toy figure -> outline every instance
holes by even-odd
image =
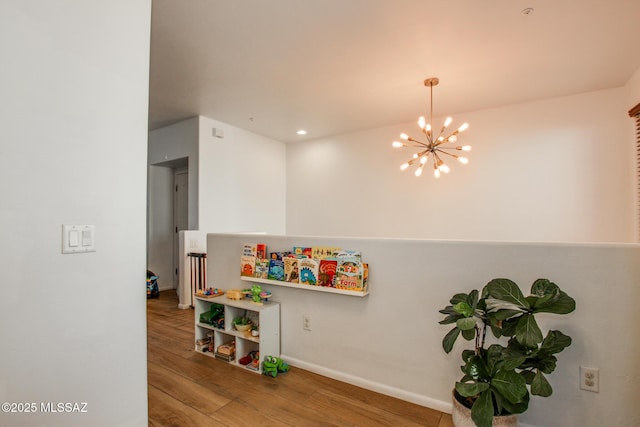
[[[260,285],[254,284],[251,289],[252,295],[252,299],[254,303],[259,303],[261,302],[260,293],[262,292],[261,287]]]
[[[280,358],[272,356],[265,356],[263,363],[263,374],[269,376],[276,377],[278,373],[284,373],[289,371],[289,365],[287,364]]]

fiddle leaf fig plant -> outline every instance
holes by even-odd
[[[541,313],[566,314],[575,311],[575,301],[555,284],[547,279],[537,279],[531,287],[530,295],[525,297],[518,285],[509,279],[498,278],[490,281],[482,290],[456,294],[450,299],[450,305],[439,311],[446,316],[439,324],[455,324],[442,341],[443,350],[450,354],[459,336],[474,343],[474,349],[462,350],[462,367],[463,376],[455,385],[455,391],[461,403],[471,409],[472,419],[478,427],[492,427],[493,416],[524,413],[528,408],[530,394],[546,397],[552,395],[552,387],[545,376],[555,371],[557,360],[556,355],[571,344],[571,338],[557,330],[552,330],[543,335],[535,316]],[[498,339],[505,339],[507,346],[497,343],[486,346],[487,329]]]

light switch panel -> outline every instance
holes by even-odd
[[[91,252],[95,252],[95,225],[68,225],[64,224],[62,227],[62,254]]]

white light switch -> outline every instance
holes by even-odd
[[[65,254],[72,253],[95,252],[95,225],[62,225],[62,253]]]
[[[69,247],[77,247],[78,245],[78,231],[76,230],[70,230],[69,233]]]

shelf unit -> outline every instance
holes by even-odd
[[[306,290],[339,294],[359,297],[363,297],[369,294],[368,288],[364,291],[353,291],[328,287],[308,285],[304,284],[286,282],[245,276],[241,276],[242,281],[265,284]]]
[[[214,353],[202,351],[209,345],[197,345],[199,339],[207,338],[209,334],[213,333],[215,350],[218,346],[235,341],[235,360],[228,362],[233,365],[244,368],[252,372],[262,373],[262,362],[265,356],[271,356],[280,357],[280,304],[272,301],[259,305],[247,300],[232,300],[224,296],[206,298],[195,295],[194,299],[195,325],[195,350],[199,353],[215,359]],[[212,304],[219,304],[224,306],[224,329],[218,328],[211,325],[199,322],[200,314],[210,310]],[[234,329],[233,320],[238,317],[245,316],[245,311],[247,317],[258,323],[260,333],[258,337],[253,337],[250,332],[241,332]],[[259,369],[255,371],[247,368],[237,361],[252,351],[259,351]]]

